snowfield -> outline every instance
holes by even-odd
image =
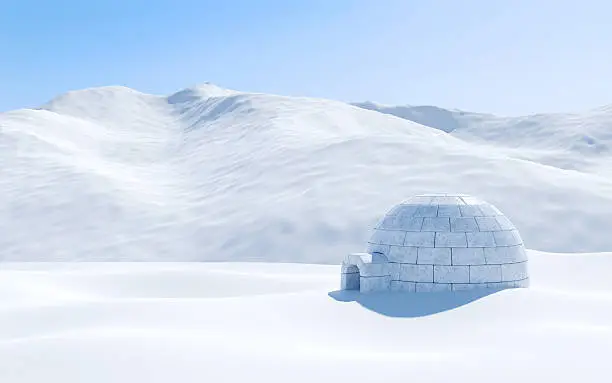
[[[564,255],[530,252],[532,288],[485,293],[474,292],[364,295],[338,292],[339,266],[269,263],[0,263],[0,382],[18,383],[59,382],[65,383],[150,382],[327,382],[338,381],[367,382],[403,379],[421,382],[597,382],[612,372],[608,357],[612,351],[612,284],[612,253]]]
[[[472,118],[467,136],[428,127],[397,117],[330,100],[245,93],[205,84],[165,96],[147,95],[125,87],[107,87],[68,92],[36,110],[25,109],[0,114],[0,201],[11,201],[0,205],[0,261],[260,261],[338,264],[347,252],[362,251],[371,228],[386,210],[409,196],[422,193],[455,192],[475,195],[499,207],[516,224],[528,248],[553,252],[594,252],[611,250],[610,219],[612,212],[612,162],[602,125],[611,114],[610,108],[580,117],[554,116],[556,123],[543,130],[528,131],[505,124],[492,128]],[[577,150],[584,141],[575,133],[586,126],[602,151]]]
[[[148,95],[125,87],[94,88],[67,93],[38,108],[0,113],[0,269],[0,383],[79,382],[343,382],[404,381],[413,382],[598,382],[611,374],[612,332],[612,164],[611,107],[580,115],[542,115],[511,119],[427,107],[383,109],[373,104],[356,106],[329,100],[246,93],[205,84],[165,96]],[[388,209],[411,195],[443,192],[472,194],[497,206],[516,225],[530,253],[530,289],[408,294],[363,294],[339,291],[341,259],[349,252],[363,251],[373,225]]]

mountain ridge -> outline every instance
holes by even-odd
[[[338,263],[347,252],[363,250],[372,225],[394,204],[413,194],[450,191],[477,195],[499,207],[519,228],[528,248],[559,252],[592,252],[612,249],[606,227],[612,208],[612,181],[597,168],[575,171],[526,160],[532,149],[502,150],[496,142],[473,141],[397,117],[332,100],[219,90],[206,85],[182,94],[181,102],[168,102],[169,96],[149,95],[119,87],[76,92],[46,104],[43,110],[24,109],[0,114],[0,199],[11,203],[0,206],[0,248],[5,249],[0,260],[132,260],[262,261],[316,263]],[[580,159],[575,151],[561,152],[572,165]]]
[[[513,117],[500,117],[492,114],[476,113],[459,110],[452,110],[431,106],[389,106],[368,101],[361,103],[351,103],[356,106],[394,116],[435,128],[466,140],[494,143],[507,148],[528,147],[546,150],[570,150],[585,155],[612,155],[612,132],[609,128],[612,124],[612,105],[595,108],[583,113],[566,113],[536,114]]]

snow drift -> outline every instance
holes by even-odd
[[[609,219],[612,209],[612,181],[601,167],[567,170],[529,157],[538,147],[539,135],[519,149],[500,149],[498,140],[473,140],[392,116],[335,101],[238,92],[206,84],[166,96],[147,95],[124,87],[106,87],[70,92],[35,110],[19,110],[0,114],[0,200],[9,202],[0,205],[0,259],[5,261],[26,260],[143,260],[274,261],[338,263],[347,252],[363,250],[371,227],[387,208],[413,194],[450,191],[475,195],[498,206],[517,226],[528,248],[561,252],[592,252],[612,249]],[[585,120],[567,120],[548,136],[563,138]],[[562,150],[564,160],[580,164],[582,151]],[[598,154],[604,164],[605,149]]]

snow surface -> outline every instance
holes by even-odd
[[[24,109],[0,114],[0,201],[11,201],[0,205],[0,261],[82,260],[183,261],[276,261],[339,264],[346,253],[364,250],[372,226],[392,206],[410,196],[423,193],[454,192],[473,195],[495,204],[517,226],[528,248],[559,252],[591,252],[611,250],[610,219],[612,212],[612,179],[606,150],[588,158],[571,147],[557,146],[554,153],[578,169],[569,170],[541,161],[545,149],[538,148],[542,135],[532,136],[519,129],[501,129],[505,135],[473,140],[459,137],[400,118],[335,101],[239,92],[205,84],[166,96],[149,95],[119,86],[87,89],[62,95],[36,110]],[[562,143],[583,125],[600,117],[586,115],[550,127],[543,136]],[[523,148],[501,148],[499,141],[528,142]],[[599,114],[609,116],[611,111],[602,109]]]
[[[0,382],[238,382],[387,381],[401,379],[422,382],[597,382],[612,372],[608,356],[612,351],[612,253],[592,253],[611,250],[612,187],[609,124],[612,109],[604,108],[582,115],[530,116],[527,122],[490,116],[456,117],[460,112],[431,107],[418,110],[426,126],[396,116],[335,101],[246,93],[203,84],[166,96],[149,95],[124,87],[104,87],[66,93],[35,110],[26,109],[0,114],[0,202],[0,291]],[[496,205],[515,224],[528,248],[577,254],[555,254],[529,250],[530,289],[418,294],[370,294],[340,291],[340,262],[346,253],[364,250],[372,227],[390,207],[414,194],[450,192],[471,194]],[[136,261],[267,261],[260,263],[93,262],[111,260]],[[87,263],[13,262],[9,261],[92,261]],[[449,120],[457,122],[454,128],[439,128]]]
[[[612,280],[608,277],[612,264],[612,253],[563,255],[531,252],[530,257],[532,288],[505,291],[371,295],[338,291],[340,266],[270,263],[0,263],[0,381],[15,383],[60,382],[64,383],[193,382],[361,382],[405,380],[423,382],[599,382],[612,372],[608,358],[612,350]]]
[[[449,110],[432,106],[395,106],[383,105],[371,102],[353,103],[362,108],[395,116],[441,130],[461,139],[477,143],[493,144],[501,148],[512,149],[504,151],[516,158],[522,158],[561,168],[592,172],[605,172],[608,176],[612,174],[612,105],[591,110],[581,114],[541,114],[513,117],[501,117],[489,114],[468,112],[459,110]]]

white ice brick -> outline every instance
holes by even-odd
[[[421,230],[423,231],[446,232],[450,232],[450,219],[447,217],[428,217],[424,218],[423,225]]]
[[[398,229],[398,221],[397,216],[393,215],[386,215],[384,218],[379,221],[375,227],[375,229],[392,230]]]
[[[461,213],[458,205],[439,205],[438,210],[438,217],[461,217]]]
[[[452,290],[455,291],[464,291],[468,290],[481,289],[488,288],[488,284],[484,283],[460,283],[456,284],[452,284]]]
[[[346,255],[343,261],[344,264],[359,265],[362,263],[372,263],[373,255],[369,253],[351,253]]]
[[[465,233],[457,233],[447,232],[449,233],[441,232],[437,232],[435,236],[435,247],[467,247],[467,241]]]
[[[371,263],[386,263],[389,261],[388,257],[384,254],[377,252],[375,252],[371,254]]]
[[[421,282],[433,282],[433,266],[429,265],[419,265],[405,264],[401,264],[400,269],[400,280],[404,281]]]
[[[502,275],[502,281],[513,281],[520,280],[524,279],[528,277],[528,269],[527,262],[520,262],[522,263],[508,264],[501,265]]]
[[[416,211],[418,209],[419,205],[409,204],[401,204],[392,209],[390,213],[387,215],[393,215],[407,217],[412,217]]]
[[[490,283],[487,284],[487,287],[493,289],[499,289],[520,288],[525,288],[529,287],[529,278],[517,281]]]
[[[498,282],[502,281],[502,270],[500,265],[481,265],[477,266],[470,266],[470,283],[481,283]]]
[[[509,255],[508,251],[508,247],[495,247],[493,248],[488,248],[484,249],[485,259],[487,264],[495,264],[512,263],[512,260]]]
[[[520,262],[527,261],[528,259],[527,253],[525,247],[522,245],[516,245],[518,246],[513,246],[507,247],[507,250],[508,258],[512,260],[511,262]]]
[[[412,197],[407,200],[407,203],[419,205],[428,205],[432,203],[434,197],[432,196],[417,195]]]
[[[434,243],[435,233],[433,232],[407,232],[405,235],[404,246],[421,247],[434,247]]]
[[[487,288],[494,289],[501,289],[514,288],[514,286],[512,282],[496,282],[492,283],[487,283]]]
[[[341,276],[341,287],[340,285],[341,290],[359,290],[360,288],[360,276],[358,272],[356,273],[342,273]]]
[[[469,266],[449,266],[436,265],[434,268],[434,283],[469,283],[470,281]]]
[[[443,283],[416,283],[415,290],[417,292],[445,292],[452,291],[452,286],[451,284]]]
[[[517,230],[512,230],[510,231],[502,231],[494,232],[495,241],[498,246],[513,246],[522,244],[522,240]]]
[[[458,218],[451,218],[451,231],[456,232],[475,232],[479,231],[479,229],[476,222],[475,217],[460,217]]]
[[[402,208],[403,205],[402,204],[398,204],[393,207],[386,212],[385,216],[393,216],[397,215]]]
[[[343,262],[341,266],[341,273],[355,273],[359,274],[359,267],[353,264],[348,264]]]
[[[399,280],[400,278],[400,263],[393,262],[389,262],[391,263],[388,263],[388,272],[391,279],[392,280]]]
[[[395,292],[415,292],[415,287],[416,283],[414,282],[409,282],[393,280],[391,282],[391,290]]]
[[[483,201],[474,196],[464,195],[465,196],[461,196],[461,198],[464,202],[465,204],[470,205],[478,205],[483,204]]]
[[[389,245],[385,245],[377,244],[369,242],[367,247],[366,249],[366,253],[370,253],[371,254],[376,252],[381,253],[387,255],[389,252],[390,247]]]
[[[391,246],[388,255],[389,261],[401,263],[417,263],[417,247],[393,246]]]
[[[390,288],[390,277],[386,276],[387,277],[366,277],[362,276],[360,279],[360,291],[365,293],[372,292],[377,292],[388,291]]]
[[[496,217],[476,217],[475,219],[478,225],[480,231],[485,232],[499,231],[501,229],[496,219]]]
[[[478,207],[479,206],[473,205],[461,205],[459,206],[461,213],[462,217],[470,217],[483,216],[483,214]]]
[[[406,235],[406,231],[384,230],[375,229],[373,234],[370,240],[371,243],[385,244],[392,245],[401,245],[404,243],[404,239]]]
[[[387,242],[383,240],[387,237],[384,230],[376,229],[374,229],[370,237],[369,243],[384,244]]]
[[[399,291],[401,287],[400,282],[402,281],[394,280],[392,279],[390,282],[390,291],[393,292],[397,292]]]
[[[404,231],[419,232],[422,227],[424,218],[420,217],[398,216],[396,222],[398,228]]]
[[[521,288],[528,288],[530,284],[530,280],[529,278],[525,278],[525,279],[512,282],[514,285],[514,287]]]
[[[451,248],[418,248],[418,253],[417,262],[418,264],[451,265]]]
[[[486,262],[488,264],[496,264],[513,263],[526,261],[527,259],[526,251],[522,245],[516,245],[518,246],[504,247],[500,247],[490,248],[484,249]]]
[[[369,263],[361,265],[360,270],[360,275],[364,277],[368,277],[387,276],[389,275],[388,267],[388,263]]]
[[[496,245],[494,238],[493,232],[469,232],[465,234],[467,238],[468,247],[495,247]]]
[[[453,196],[437,196],[433,198],[432,203],[435,204],[440,205],[455,206],[460,204],[463,205],[464,203],[460,198]]]
[[[421,205],[417,210],[414,215],[416,217],[435,217],[437,216],[438,206],[436,205]]]
[[[499,226],[500,226],[501,230],[513,230],[516,228],[515,227],[511,221],[505,216],[496,216],[495,219],[496,219]]]
[[[484,203],[482,203],[478,205],[479,208],[482,212],[484,216],[493,216],[502,215],[501,211],[500,211],[494,206],[490,204]]]
[[[484,265],[486,262],[484,254],[483,248],[452,248],[452,265]]]

